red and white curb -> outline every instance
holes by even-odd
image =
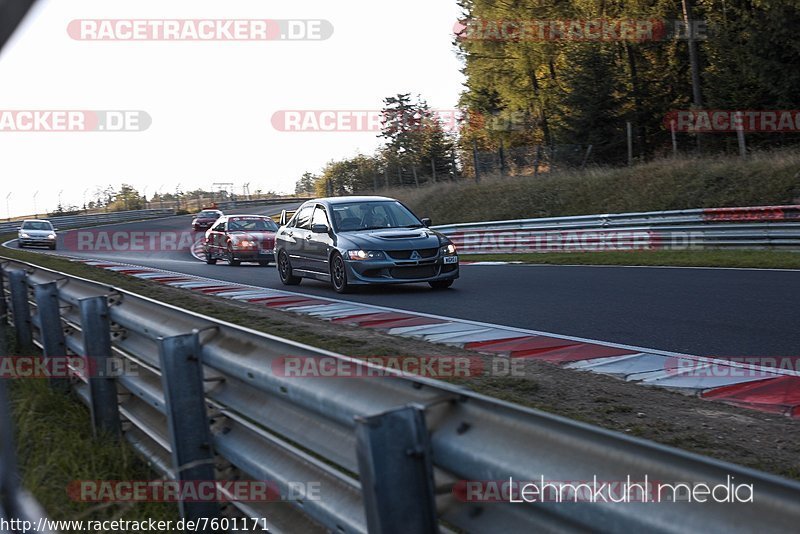
[[[648,386],[655,386],[762,411],[780,414],[800,419],[800,373],[795,369],[777,368],[676,353],[440,316],[234,283],[151,268],[98,260],[77,260],[89,265],[172,286],[220,297],[310,316],[336,323],[374,329],[393,335],[423,340],[497,356],[535,359],[579,370],[609,375]]]

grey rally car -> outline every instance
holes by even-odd
[[[331,282],[337,292],[344,293],[357,285],[426,282],[435,289],[449,288],[459,275],[459,264],[455,247],[447,237],[429,228],[430,219],[419,219],[403,204],[391,198],[369,196],[365,197],[342,197],[317,199],[304,203],[287,223],[278,230],[275,239],[275,256],[281,281],[286,285],[296,285],[305,277]]]

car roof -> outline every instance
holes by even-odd
[[[254,214],[230,214],[223,216],[226,218],[238,217],[259,218],[271,219],[270,217],[266,215]]]
[[[23,224],[29,222],[43,222],[47,223],[52,224],[51,221],[44,219],[26,219],[22,221]]]
[[[315,199],[306,203],[306,204],[319,203],[323,203],[333,205],[347,203],[367,202],[384,201],[389,201],[396,202],[397,200],[392,198],[380,196],[346,196],[342,197],[328,197]]]

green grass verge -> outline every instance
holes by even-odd
[[[107,435],[94,436],[91,426],[89,409],[72,393],[66,395],[51,388],[44,379],[20,379],[9,381],[19,467],[24,488],[32,493],[52,520],[111,520],[118,519],[134,521],[161,520],[177,521],[179,517],[176,504],[170,503],[93,503],[76,501],[69,497],[68,490],[71,483],[82,480],[149,480],[157,476],[128,444]],[[14,353],[14,341],[5,339],[8,350],[3,352]]]
[[[701,250],[699,251],[644,251],[622,252],[608,251],[604,252],[548,253],[486,254],[460,254],[461,261],[495,261],[561,265],[601,265],[646,266],[711,267],[781,269],[800,269],[800,253],[780,251],[741,251]]]
[[[419,188],[391,189],[387,194],[403,201],[421,217],[430,217],[437,224],[607,213],[617,213],[715,207],[733,207],[800,203],[800,152],[796,149],[754,153],[745,160],[728,156],[668,158],[622,168],[591,168],[584,170],[567,170],[539,176],[496,177],[484,176],[479,184],[469,180],[441,183]]]

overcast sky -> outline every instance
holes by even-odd
[[[251,190],[293,192],[294,183],[304,171],[318,172],[327,161],[374,150],[380,142],[372,132],[279,132],[270,124],[273,113],[279,110],[379,110],[384,97],[401,92],[421,93],[435,109],[453,109],[464,81],[452,42],[453,25],[460,13],[454,0],[305,0],[301,2],[174,0],[168,2],[149,0],[39,0],[0,55],[0,110],[143,110],[153,119],[149,129],[139,132],[0,132],[0,172],[2,176],[1,203],[10,192],[11,216],[33,213],[33,197],[37,190],[37,211],[56,208],[60,190],[65,204],[82,205],[85,190],[89,200],[98,185],[129,183],[151,196],[157,190],[211,188],[213,182],[235,182],[237,194],[247,181]],[[84,41],[71,38],[66,29],[76,19],[324,19],[333,25],[333,36],[322,41],[223,41],[201,42],[171,41]]]

